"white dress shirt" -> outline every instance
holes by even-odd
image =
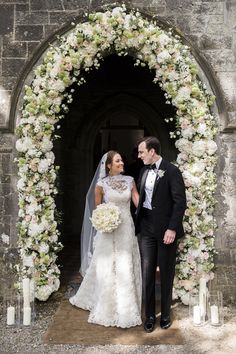
[[[155,182],[157,175],[157,171],[159,168],[162,160],[162,156],[158,161],[155,162],[156,168],[155,170],[151,169],[149,171],[146,179],[145,188],[145,199],[143,203],[143,207],[148,209],[152,210],[152,206],[151,204],[152,200],[152,196]]]

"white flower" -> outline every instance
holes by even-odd
[[[20,178],[17,183],[17,189],[20,190],[24,190],[25,188],[25,178]]]
[[[164,175],[166,171],[162,170],[163,169],[158,169],[157,174],[159,178],[162,178]]]
[[[183,138],[190,139],[192,138],[195,132],[193,127],[190,126],[185,129],[182,129],[182,134]]]
[[[31,222],[29,226],[29,228],[28,232],[30,236],[34,237],[34,236],[42,234],[44,231],[44,226],[42,224],[38,224],[34,222]]]
[[[39,247],[39,252],[42,253],[48,253],[49,251],[49,245],[45,243],[41,243]]]
[[[213,155],[216,151],[217,149],[217,145],[213,140],[209,140],[208,142],[207,140],[207,151],[209,155]]]
[[[204,161],[197,161],[197,162],[191,165],[190,168],[191,172],[194,174],[201,174],[203,171],[204,173],[204,171],[206,167],[206,163],[205,165]]]
[[[48,136],[44,136],[42,141],[41,144],[41,149],[43,152],[47,152],[52,150],[53,146],[53,144],[51,140],[50,140]]]
[[[161,33],[158,37],[158,42],[159,42],[161,46],[165,46],[166,45],[171,41],[170,37],[165,34],[166,33]]]
[[[44,159],[40,161],[38,167],[38,171],[39,173],[43,173],[47,172],[50,164],[47,159]]]
[[[34,265],[34,259],[32,255],[28,256],[26,254],[23,258],[23,266],[29,267],[33,267]]]
[[[51,286],[47,285],[41,285],[43,286],[39,286],[36,291],[36,298],[41,301],[46,301],[49,297],[53,291]]]
[[[101,232],[108,233],[112,232],[118,227],[121,222],[121,213],[119,209],[115,204],[111,203],[104,203],[99,205],[98,205],[94,211],[93,211],[91,219],[92,224],[95,228],[97,230]]]
[[[23,137],[25,138],[18,139],[16,142],[16,147],[17,151],[21,152],[25,152],[30,149],[33,148],[33,144],[32,139],[28,137]]]
[[[166,50],[164,50],[158,54],[157,57],[157,61],[158,63],[162,63],[170,59],[171,57],[168,51]]]
[[[207,144],[206,146],[206,141],[202,140],[197,140],[199,141],[195,141],[192,146],[192,150],[194,155],[198,157],[200,157],[204,155],[205,152],[206,154],[206,150]]]
[[[9,236],[4,233],[1,235],[2,242],[8,245],[9,245],[10,241],[8,240],[10,240]]]

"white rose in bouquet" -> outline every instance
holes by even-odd
[[[94,211],[93,210],[92,216],[90,219],[92,223],[92,224],[96,230],[105,233],[110,233],[114,231],[119,225],[121,222],[121,214],[120,210],[117,206],[112,203],[108,202],[110,203],[105,203],[98,205]]]

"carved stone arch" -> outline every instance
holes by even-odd
[[[228,130],[229,118],[224,99],[224,96],[220,85],[210,65],[191,41],[185,37],[182,33],[180,34],[177,30],[173,28],[169,22],[160,19],[156,16],[151,15],[140,9],[140,12],[144,18],[150,19],[154,19],[161,28],[165,29],[172,28],[173,34],[177,34],[181,38],[182,42],[188,46],[199,67],[199,77],[202,82],[208,86],[208,87],[216,97],[215,105],[213,107],[214,112],[219,115],[219,121],[220,129],[224,131]],[[12,95],[10,112],[9,117],[9,126],[6,130],[13,133],[16,125],[17,116],[22,105],[22,101],[24,88],[25,85],[29,85],[32,81],[34,76],[34,68],[38,66],[42,60],[45,54],[52,44],[56,45],[58,41],[58,36],[61,36],[73,30],[74,25],[71,23],[67,23],[58,30],[45,39],[43,43],[38,47],[33,56],[26,64],[17,82]],[[73,19],[76,24],[86,22],[87,18],[83,12],[82,14]],[[106,6],[93,8],[93,12],[102,11],[107,8]],[[132,9],[126,6],[128,10]]]

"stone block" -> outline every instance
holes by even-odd
[[[219,248],[218,253],[215,258],[215,263],[218,267],[220,265],[227,266],[232,266],[233,262],[233,258],[232,258],[229,250],[227,251],[225,251],[220,249]]]
[[[62,12],[50,12],[49,15],[49,23],[52,24],[57,25],[59,29],[60,28],[62,24],[67,23],[73,22],[75,19],[79,14],[79,9],[78,11]]]
[[[233,44],[233,40],[232,36],[225,36],[219,35],[215,36],[211,36],[208,34],[203,34],[203,35],[199,37],[198,44],[199,49],[204,50],[227,49],[231,49]]]
[[[40,41],[30,41],[32,42],[27,42],[28,54],[28,56],[29,58],[33,56],[34,53],[40,45]]]
[[[201,51],[201,53],[211,65],[215,71],[220,72],[232,72],[236,71],[236,58],[233,51],[228,49],[223,50],[225,51],[219,50],[215,50]]]
[[[12,5],[6,4],[4,5],[0,4],[0,35],[8,34],[13,32],[13,24],[14,18],[13,20],[14,15],[14,11],[13,13],[14,8]]]
[[[31,0],[31,11],[39,11],[46,10],[44,11],[59,10],[63,10],[62,1],[60,0],[57,1],[53,0]]]
[[[7,215],[7,216],[12,214],[15,208],[12,198],[12,196],[10,195],[6,196],[4,198],[4,205],[5,215]]]
[[[1,183],[0,186],[0,195],[5,196],[10,194],[11,189],[11,185],[8,183]]]
[[[0,183],[10,183],[11,182],[11,178],[10,175],[3,175],[5,176],[0,176]]]
[[[1,76],[0,79],[0,85],[7,91],[12,91],[16,84],[18,78],[16,76],[14,77],[9,76],[5,77],[6,76]],[[17,74],[16,72],[15,75]]]
[[[54,34],[61,26],[58,24],[59,25],[51,24],[49,25],[45,25],[44,27],[45,33],[45,37],[48,37]]]
[[[20,11],[29,12],[29,3],[27,0],[26,3],[22,3],[22,4],[19,3],[15,4],[15,7],[16,11]]]
[[[4,45],[3,50],[2,56],[4,57],[21,58],[25,58],[27,54],[27,47],[25,42],[16,42],[4,41],[3,44]]]
[[[37,25],[48,24],[48,13],[46,12],[38,12],[28,13],[24,11],[16,11],[15,20],[15,24],[18,25]]]
[[[79,0],[81,1],[75,0],[62,0],[64,9],[67,10],[74,10],[78,8],[78,7],[81,8],[85,9],[88,5],[89,2],[86,0]]]
[[[5,233],[6,235],[10,235],[10,226],[11,225],[7,224],[0,223],[0,234]]]
[[[10,134],[6,134],[2,135],[0,133],[0,153],[3,152],[11,152],[13,147],[14,141],[14,136]]]
[[[41,40],[44,38],[44,34],[43,27],[42,25],[19,25],[15,27],[15,40],[18,41],[36,41]]]
[[[9,154],[3,154],[2,157],[2,166],[3,174],[11,174],[12,170],[12,162],[11,155]]]
[[[26,60],[25,59],[13,58],[3,58],[2,61],[2,75],[5,76],[12,76],[16,75],[16,73],[20,74],[22,69],[24,66]]]
[[[223,17],[224,11],[224,4],[222,1],[218,2],[213,1],[215,2],[208,3],[204,1],[200,2],[192,2],[192,10],[193,14],[200,14],[200,15],[204,14],[204,17],[208,17],[210,15],[222,15]]]

